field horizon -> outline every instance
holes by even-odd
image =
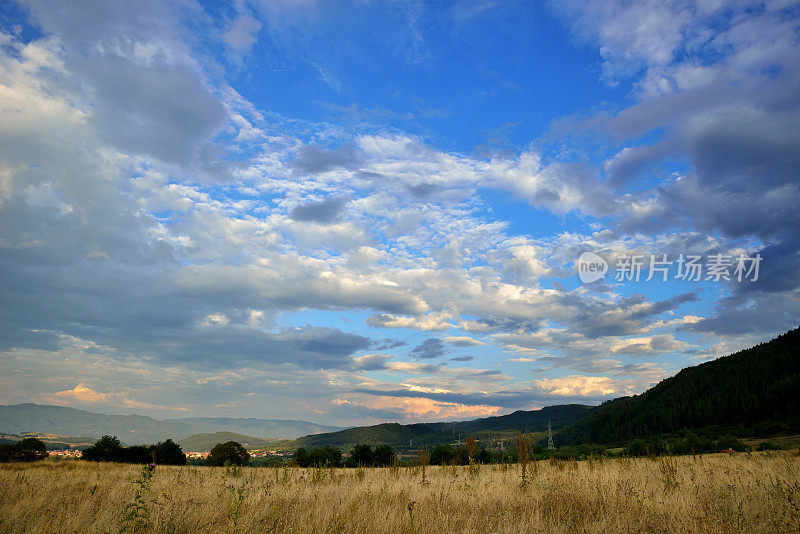
[[[668,457],[538,461],[522,464],[426,467],[383,468],[260,468],[169,466],[146,467],[124,464],[48,460],[27,464],[0,464],[0,533],[73,532],[130,532],[153,533],[203,532],[391,532],[395,533],[472,532],[516,533],[521,532],[793,532],[800,528],[800,454],[797,450]]]

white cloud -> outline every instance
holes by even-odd
[[[30,1],[31,12],[45,36],[25,43],[12,34],[0,34],[5,53],[0,58],[0,272],[6,284],[0,341],[5,368],[27,368],[14,350],[36,351],[36,362],[58,364],[65,377],[24,386],[50,398],[158,411],[142,382],[169,384],[154,392],[179,406],[182,397],[196,399],[217,386],[209,405],[257,406],[256,401],[223,399],[273,386],[286,398],[345,399],[337,409],[363,410],[369,416],[461,416],[573,397],[597,399],[639,389],[667,372],[660,366],[631,358],[680,357],[694,332],[721,334],[734,325],[741,329],[722,347],[714,335],[700,341],[712,347],[695,356],[704,358],[749,341],[760,340],[797,316],[794,226],[797,218],[797,106],[785,88],[796,87],[796,21],[769,10],[731,19],[724,29],[704,36],[715,10],[703,11],[703,5],[589,2],[579,14],[572,3],[563,8],[578,34],[598,45],[610,80],[633,76],[638,103],[614,115],[593,116],[578,127],[616,143],[596,166],[529,147],[489,158],[439,149],[420,137],[389,129],[364,133],[331,124],[302,121],[259,110],[225,82],[224,67],[192,48],[188,28],[216,27],[209,38],[239,54],[248,54],[261,30],[290,47],[308,30],[299,20],[329,12],[321,5],[306,13],[287,4],[257,6],[219,30],[195,4],[84,2],[80,4]],[[692,293],[661,301],[617,293],[614,287],[568,289],[550,283],[584,250],[595,249],[614,257],[629,251],[674,252],[754,249],[773,242],[776,276],[750,294],[736,293],[718,303],[717,317],[681,314],[680,306],[698,297]],[[446,343],[514,353],[513,362],[533,362],[582,374],[521,386],[499,368],[479,369],[399,361],[359,334],[313,325],[278,330],[281,313],[367,311],[369,327],[448,333]],[[520,235],[481,196],[497,189],[560,217],[575,216],[597,226],[592,236],[578,230],[545,238]],[[637,182],[640,171],[678,154],[688,155],[696,170],[660,180],[655,189]],[[391,401],[371,403],[351,394],[374,371],[391,372],[398,382],[381,386]],[[92,363],[84,383],[80,368],[71,367],[69,349]],[[776,310],[752,322],[740,319],[753,308]],[[138,388],[99,387],[117,376]],[[767,179],[753,180],[753,168],[768,164]],[[641,140],[651,131],[665,134],[650,146]],[[326,65],[325,57],[302,57],[307,64]],[[157,372],[175,366],[186,379]],[[79,339],[92,346],[64,348]],[[110,361],[90,358],[99,351]],[[259,400],[280,398],[264,392]]]
[[[468,336],[448,336],[444,338],[446,342],[453,344],[453,345],[462,347],[486,345],[486,343],[480,341]]]
[[[408,328],[417,329],[423,331],[441,331],[449,329],[454,326],[449,322],[451,318],[450,314],[446,312],[431,312],[419,317],[398,316],[391,314],[374,314],[367,318],[366,323],[371,326],[385,328]]]
[[[241,15],[236,18],[228,31],[224,33],[223,40],[238,52],[242,53],[250,50],[257,40],[257,33],[262,27],[262,23],[251,16],[247,15]]]

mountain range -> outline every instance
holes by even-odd
[[[282,448],[334,446],[346,449],[356,443],[388,444],[399,449],[457,441],[462,437],[473,436],[487,445],[499,444],[518,431],[535,432],[541,440],[550,425],[558,445],[574,445],[582,443],[621,444],[633,439],[716,426],[732,429],[734,433],[765,435],[800,430],[800,331],[799,327],[768,342],[715,360],[684,369],[641,394],[608,401],[598,407],[574,404],[550,406],[541,409],[467,421],[406,424],[388,423],[343,429],[302,421],[246,418],[183,418],[160,420],[138,415],[106,415],[66,407],[30,404],[0,406],[0,432],[12,433],[37,432],[71,436],[89,436],[114,435],[128,444],[151,443],[169,438],[178,440],[190,450],[203,450],[232,435],[260,447],[271,446]]]
[[[546,432],[549,424],[555,430],[577,422],[595,408],[587,405],[572,404],[549,406],[539,410],[525,411],[517,411],[510,414],[466,421],[406,424],[388,423],[376,425],[351,428],[335,432],[304,436],[293,441],[292,446],[315,447],[329,445],[347,449],[356,443],[387,444],[399,449],[412,449],[421,445],[453,442],[471,436],[485,443],[499,442],[510,438],[517,431],[540,433]]]
[[[556,405],[533,411],[519,411],[508,415],[454,423],[385,424],[348,429],[298,438],[292,444],[307,447],[330,445],[346,448],[356,443],[388,444],[401,448],[410,448],[423,443],[433,444],[453,441],[471,434],[487,445],[508,439],[515,431],[526,430],[540,434],[536,437],[544,446],[547,427],[551,423],[556,445],[574,445],[589,443],[608,445],[624,444],[633,439],[717,426],[737,434],[767,436],[782,432],[800,432],[800,327],[769,341],[724,357],[684,369],[641,394],[608,401],[598,407],[581,405]]]
[[[340,430],[341,427],[326,426],[304,421],[245,418],[181,418],[161,420],[139,415],[109,415],[66,407],[26,403],[15,405],[0,405],[0,431],[17,434],[27,432],[48,433],[66,436],[85,436],[98,438],[104,435],[114,435],[127,444],[140,444],[153,443],[170,438],[177,440],[198,434],[224,431],[271,439],[293,439],[303,435]]]

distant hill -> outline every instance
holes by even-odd
[[[125,416],[100,414],[72,408],[58,406],[29,404],[0,406],[0,431],[12,433],[34,432],[39,433],[50,433],[67,436],[88,436],[96,439],[105,434],[114,435],[124,442],[130,444],[152,443],[166,439],[188,436],[195,433],[189,425],[169,424],[146,416],[132,415]]]
[[[554,430],[572,424],[591,411],[594,407],[574,404],[553,406],[531,411],[517,411],[512,414],[466,421],[407,424],[389,423],[352,428],[336,432],[305,436],[293,441],[289,446],[298,447],[318,447],[326,445],[347,448],[357,443],[380,444],[388,444],[399,449],[405,449],[417,447],[423,443],[434,445],[438,443],[447,443],[469,436],[488,442],[509,438],[515,431],[545,432],[550,422]]]
[[[280,420],[249,418],[180,418],[163,420],[167,424],[189,425],[195,433],[209,433],[221,431],[227,431],[252,436],[274,439],[292,439],[306,435],[340,430],[341,427],[326,426],[304,421],[292,420]]]
[[[80,448],[87,447],[93,444],[96,438],[81,437],[75,436],[64,436],[48,433],[27,433],[13,434],[0,432],[0,443],[16,442],[29,437],[36,437],[46,444],[48,449]]]
[[[40,433],[50,433],[65,436],[86,436],[96,439],[103,435],[114,435],[127,444],[139,444],[152,443],[170,438],[177,440],[201,433],[229,431],[271,439],[289,439],[316,432],[328,432],[340,428],[299,421],[243,418],[193,418],[161,420],[139,415],[107,415],[66,407],[26,403],[15,405],[0,405],[0,432],[19,434],[27,432]]]
[[[676,375],[661,382],[641,395],[620,398],[605,403],[574,424],[565,428],[556,435],[556,444],[599,443],[616,443],[647,436],[715,425],[755,425],[768,421],[787,421],[800,418],[800,327],[773,340],[719,359],[684,369]]]
[[[233,432],[219,431],[221,432],[205,433],[197,434],[180,440],[177,442],[184,451],[210,451],[216,444],[234,441],[241,443],[246,449],[259,449],[270,448],[281,441],[249,436]]]

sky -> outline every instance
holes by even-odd
[[[680,370],[767,340],[800,324],[800,5],[791,1],[455,1],[451,2],[295,0],[176,1],[28,0],[0,5],[0,404],[31,402],[158,417],[217,416],[299,419],[334,425],[469,419],[565,403],[593,404],[643,391]]]

